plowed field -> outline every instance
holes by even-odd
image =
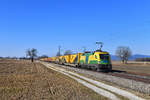
[[[100,96],[91,90],[83,86],[72,79],[66,76],[47,68],[41,64],[39,63],[32,63],[29,61],[6,60],[0,60],[0,99],[3,100],[28,100],[100,100],[98,99],[106,100],[106,98],[102,96]]]

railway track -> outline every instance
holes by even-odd
[[[129,79],[137,81],[146,83],[150,84],[150,75],[145,74],[143,75],[142,73],[142,75],[139,73],[134,73],[122,71],[116,70],[112,70],[112,72],[98,72],[94,70],[91,70],[83,68],[79,68],[77,69],[81,69],[95,72],[104,74],[109,75],[110,75],[123,78]],[[76,68],[74,65],[64,65],[67,66],[71,67]],[[57,65],[61,67],[61,66],[65,66],[63,65]]]
[[[150,85],[150,77],[148,76],[144,76],[132,74],[127,72],[126,73],[122,73],[114,72],[116,73],[112,72],[109,72],[111,73],[107,73],[110,75],[119,77],[124,78],[130,79],[133,80],[142,82],[147,83],[149,83]]]

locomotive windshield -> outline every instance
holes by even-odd
[[[100,54],[100,59],[105,60],[109,60],[109,54]]]

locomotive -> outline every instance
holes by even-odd
[[[92,70],[101,71],[111,71],[112,69],[111,58],[108,52],[99,50],[97,50],[93,52],[87,52],[74,54],[61,56],[53,57],[43,58],[39,60],[44,61],[45,61],[54,63],[66,65],[67,64],[72,64],[76,66],[77,67],[87,68]]]

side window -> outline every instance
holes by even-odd
[[[97,58],[97,56],[95,55],[96,60]]]

